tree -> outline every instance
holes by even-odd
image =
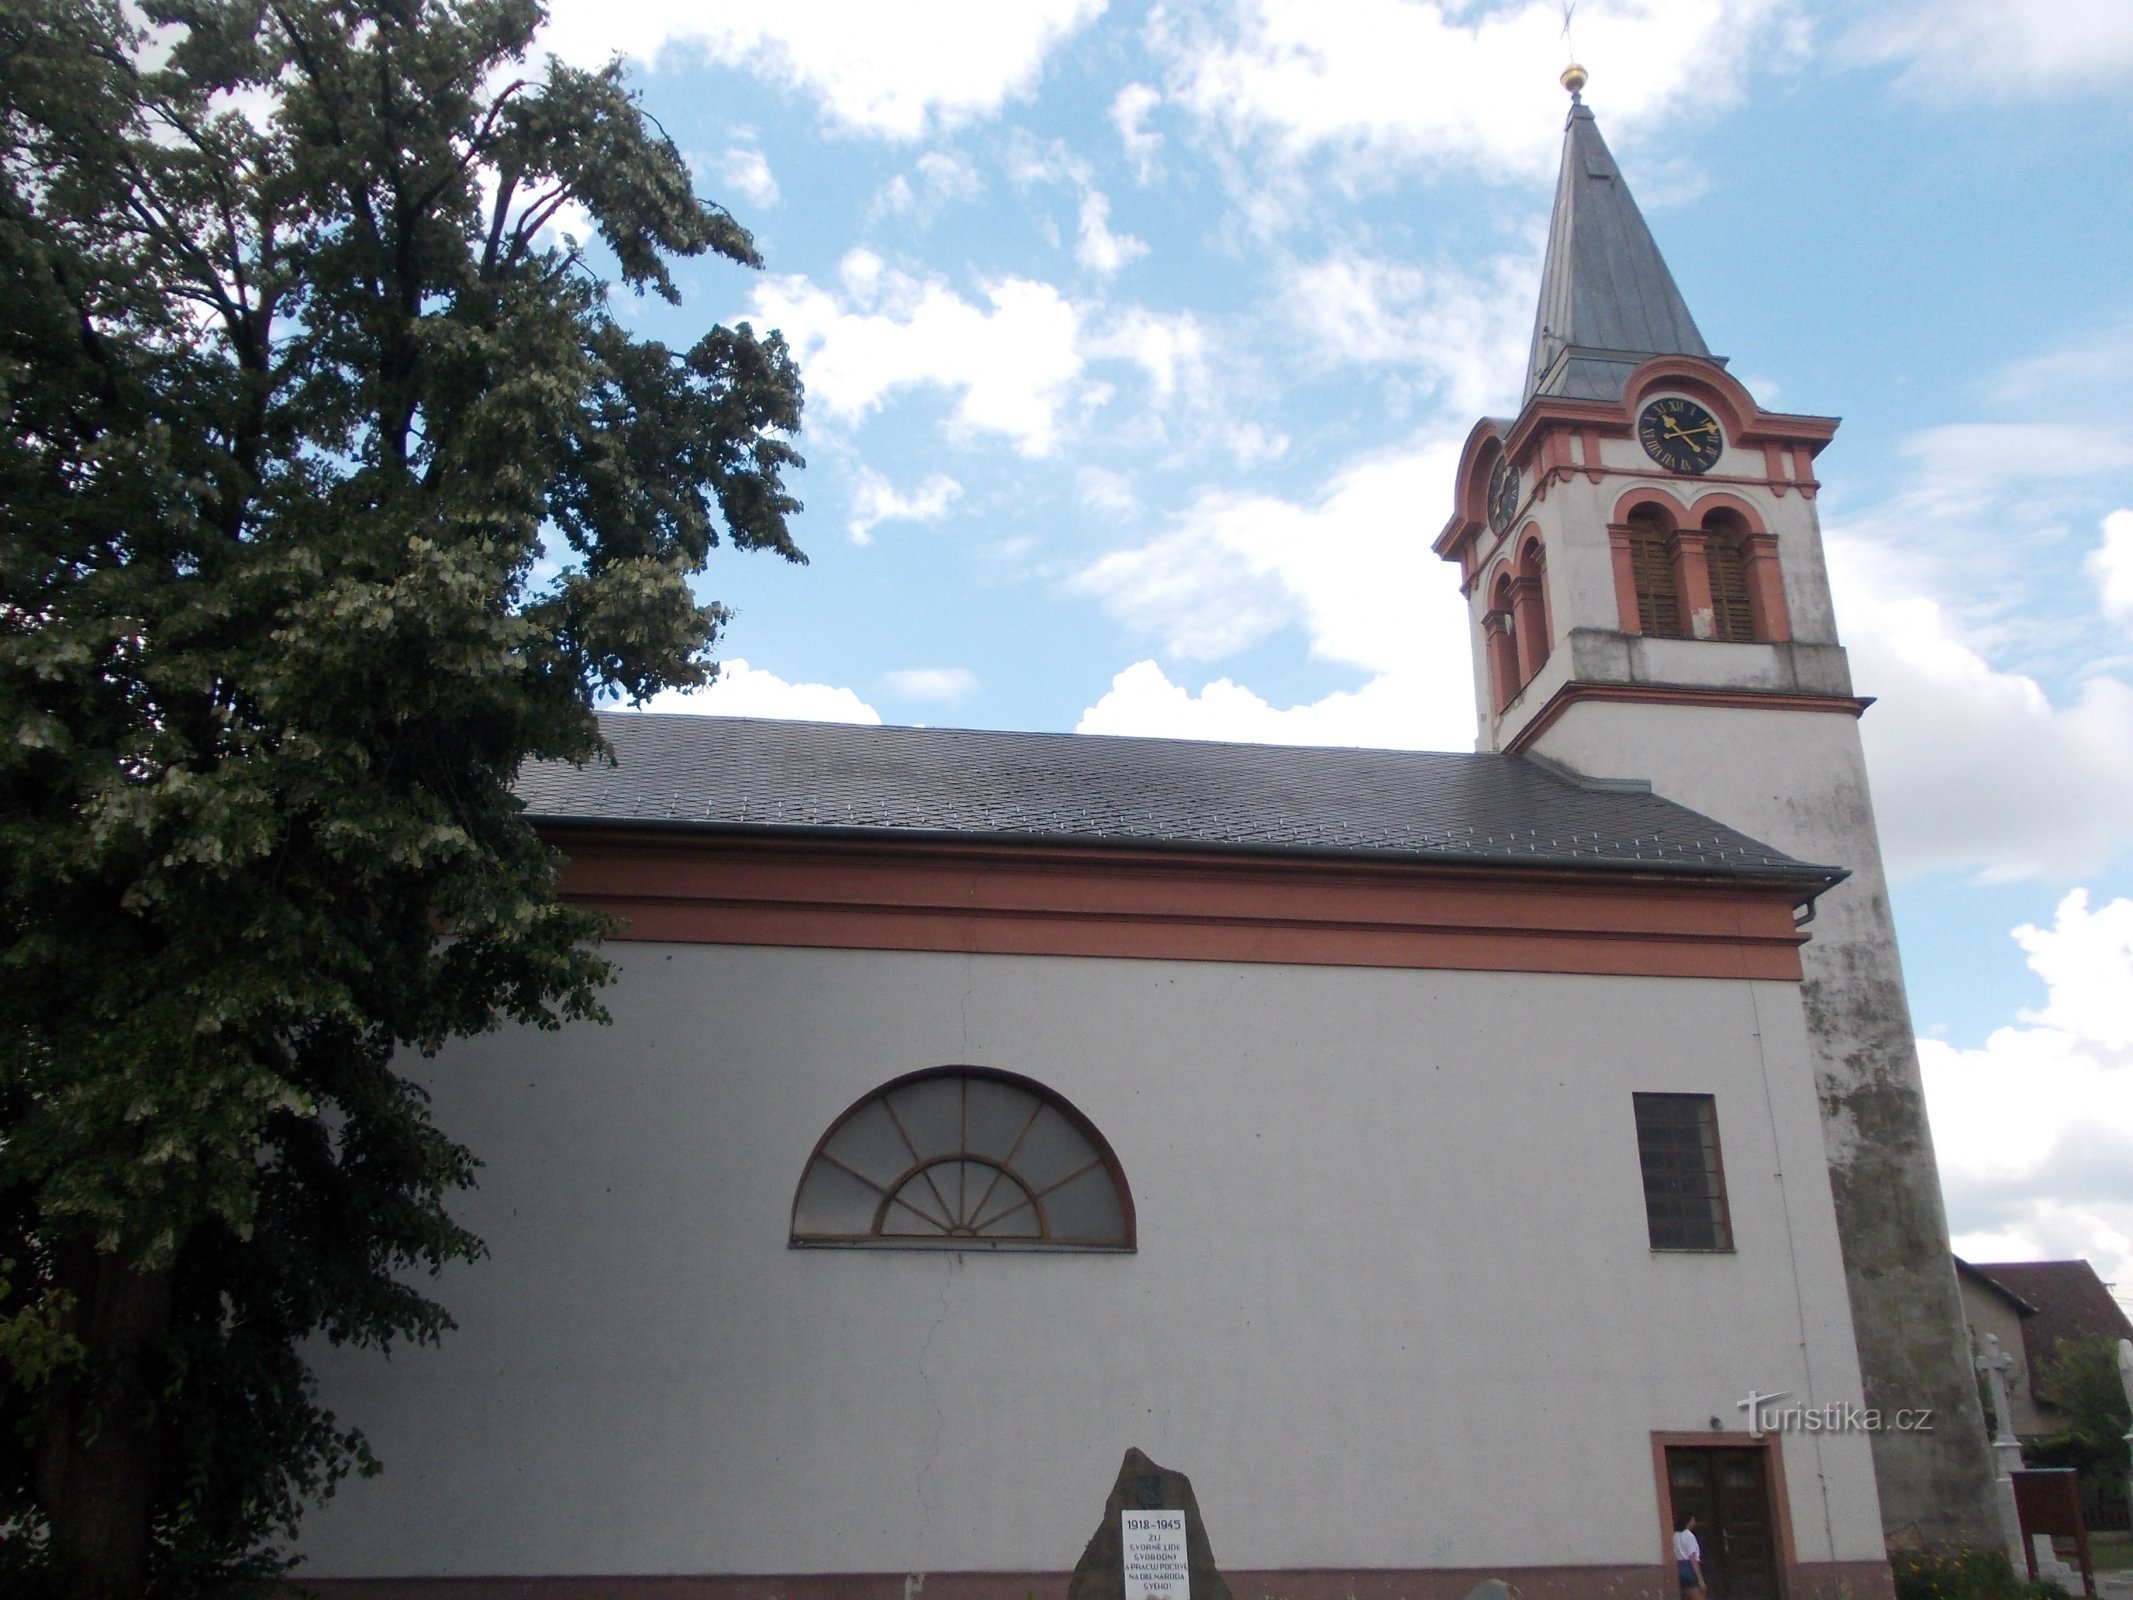
[[[787,531],[801,388],[782,340],[739,324],[677,351],[628,332],[594,268],[672,301],[677,257],[760,264],[747,231],[692,193],[685,161],[610,70],[522,69],[540,12],[523,0],[0,0],[0,394],[9,422],[0,451],[0,1301],[0,1559],[62,1593],[195,1593],[233,1575],[268,1572],[305,1503],[373,1464],[359,1432],[318,1405],[302,1342],[434,1340],[451,1322],[417,1280],[482,1249],[445,1208],[475,1169],[395,1063],[508,1021],[549,1026],[598,1014],[597,921],[558,902],[556,866],[510,793],[522,760],[600,758],[595,702],[705,681],[724,612],[691,589],[718,540],[802,560]],[[571,217],[589,218],[598,242],[556,237]]]
[[[2056,1340],[2049,1363],[2039,1375],[2037,1395],[2065,1422],[2061,1430],[2028,1446],[2023,1453],[2032,1466],[2074,1467],[2090,1505],[2112,1516],[2112,1526],[2123,1513],[2128,1482],[2127,1432],[2133,1420],[2117,1362],[2117,1341],[2101,1335],[2079,1335]]]

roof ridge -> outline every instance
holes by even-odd
[[[1527,757],[1501,752],[1449,751],[1390,745],[1300,744],[1277,741],[1192,738],[1180,736],[889,722],[867,723],[804,718],[780,718],[726,713],[654,711],[612,707],[595,712],[604,725],[611,719],[652,719],[676,723],[746,723],[793,728],[828,728],[863,733],[908,733],[1021,738],[1066,741],[1094,741],[1197,749],[1214,748],[1286,752],[1336,752],[1481,761],[1518,761]]]

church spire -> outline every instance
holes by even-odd
[[[1580,91],[1587,79],[1583,68],[1573,65],[1562,76],[1572,96],[1524,395],[1613,400],[1621,398],[1625,378],[1641,361],[1658,354],[1710,355]]]

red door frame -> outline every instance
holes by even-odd
[[[1675,1593],[1675,1560],[1672,1553],[1671,1488],[1665,1453],[1670,1446],[1760,1451],[1763,1455],[1773,1537],[1777,1585],[1781,1600],[1794,1592],[1792,1577],[1796,1558],[1783,1465],[1783,1453],[1774,1434],[1752,1439],[1746,1433],[1654,1431],[1650,1436],[1657,1506],[1661,1522],[1660,1543],[1666,1594]]]

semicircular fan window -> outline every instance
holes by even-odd
[[[1064,1099],[1028,1079],[986,1068],[952,1067],[911,1074],[868,1094],[833,1123],[808,1161],[795,1196],[790,1242],[795,1245],[874,1246],[968,1249],[1131,1250],[1135,1244],[1131,1198],[1115,1157],[1093,1125]]]

